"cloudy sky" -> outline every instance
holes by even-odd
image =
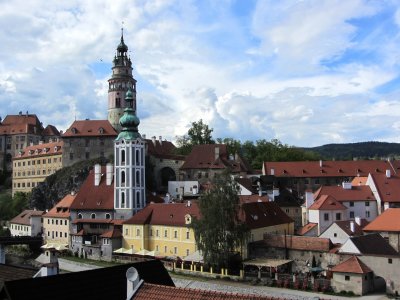
[[[201,119],[214,129],[213,137],[231,137],[242,140],[279,139],[284,143],[299,146],[315,146],[330,143],[358,142],[370,140],[400,142],[400,1],[380,0],[373,1],[351,0],[279,0],[220,0],[216,1],[164,0],[70,0],[64,1],[20,0],[0,1],[0,117],[26,111],[37,114],[44,125],[53,124],[63,131],[76,119],[105,119],[107,115],[107,80],[111,73],[111,62],[119,41],[123,22],[125,40],[134,64],[134,75],[138,82],[138,115],[141,120],[140,131],[148,136],[162,136],[170,140],[187,132],[191,122]]]

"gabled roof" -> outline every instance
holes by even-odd
[[[357,235],[362,235],[363,233],[363,226],[364,226],[369,223],[368,222],[366,219],[361,219],[361,225],[359,225],[354,221],[349,220],[341,221],[337,221],[333,224],[335,224],[343,230],[346,234],[350,236]],[[354,222],[354,232],[351,231],[351,222]]]
[[[308,208],[311,210],[346,210],[347,208],[333,197],[328,195],[320,195],[318,199]]]
[[[371,176],[374,182],[380,197],[383,202],[400,202],[400,176],[396,175],[393,175],[389,178],[387,178],[385,174],[371,174]]]
[[[45,217],[49,217],[68,218],[70,215],[70,207],[72,203],[76,197],[76,194],[72,195],[73,194],[68,194],[62,199],[51,209],[46,213],[42,216]]]
[[[368,234],[364,235],[355,237],[350,237],[343,246],[347,244],[348,242],[352,242],[357,249],[358,249],[361,254],[366,255],[366,254],[373,255],[398,255],[397,251],[392,247],[389,244],[381,235],[377,234]]]
[[[259,242],[254,242],[257,244],[269,247],[284,248],[286,247],[290,249],[310,251],[314,251],[327,252],[333,247],[333,245],[329,238],[310,237],[304,236],[282,235],[264,234],[264,240]]]
[[[341,263],[332,268],[332,272],[348,273],[359,274],[366,274],[372,272],[372,270],[366,265],[357,257],[353,256]]]
[[[123,223],[126,224],[150,224],[155,225],[178,226],[187,226],[185,220],[185,216],[188,215],[198,218],[200,217],[200,213],[199,208],[196,202],[191,202],[190,206],[186,203],[152,203],[148,205],[129,219]]]
[[[83,183],[72,204],[71,205],[71,209],[86,210],[114,210],[114,184],[106,185],[106,176],[101,176],[100,184],[97,186],[94,185],[94,170],[92,169],[86,179]],[[101,173],[106,175],[106,168],[101,166]]]
[[[241,210],[239,214],[239,219],[246,224],[247,227],[251,229],[261,228],[283,224],[291,223],[295,222],[291,218],[284,213],[276,203],[272,202],[251,202],[241,204]]]
[[[60,133],[56,127],[52,125],[47,125],[45,129],[43,130],[42,135],[45,136],[60,136]]]
[[[160,158],[179,160],[184,161],[182,160],[186,160],[184,155],[178,155],[173,152],[177,149],[176,148],[175,146],[172,142],[168,141],[160,141],[160,139],[145,139],[148,154],[155,157]]]
[[[314,194],[314,198],[317,199],[321,195],[329,195],[335,198],[336,200],[341,202],[346,201],[376,201],[375,197],[372,192],[370,187],[365,185],[360,186],[352,186],[351,189],[346,189],[341,186],[321,186]]]
[[[117,133],[108,120],[75,120],[71,125],[65,132],[62,136],[63,138],[74,137],[88,137],[92,136],[101,137],[110,137],[117,136]]]
[[[388,232],[400,232],[400,208],[389,208],[376,218],[373,221],[363,228],[364,231]]]
[[[67,299],[126,299],[127,295],[127,283],[126,272],[130,267],[134,267],[138,272],[140,279],[143,279],[145,283],[173,286],[175,286],[167,271],[160,260],[150,260],[145,262],[139,262],[85,271],[68,273],[51,276],[26,279],[5,282],[3,289],[0,293],[0,298],[13,299],[26,299],[28,294],[30,299],[56,299],[60,300]]]
[[[249,294],[242,294],[227,292],[209,290],[186,288],[166,286],[144,283],[135,294],[131,299],[138,300],[178,300],[176,299],[183,300],[228,300],[232,299],[239,300],[278,300],[278,298],[268,296],[264,296]]]
[[[322,161],[322,168],[320,165],[320,161],[309,161],[287,162],[264,162],[264,169],[267,173],[263,175],[271,175],[271,169],[273,169],[274,176],[279,177],[301,177],[305,178],[316,177],[345,177],[368,176],[369,173],[376,174],[385,174],[386,169],[390,169],[393,173],[394,170],[391,162],[379,160],[360,160],[356,161]]]
[[[235,178],[235,180],[238,184],[242,186],[253,194],[256,194],[257,192],[257,190],[253,187],[252,182],[253,181],[249,178]]]
[[[11,220],[10,219],[10,223],[24,225],[30,225],[30,218],[33,217],[40,217],[42,216],[44,212],[39,210],[25,210],[22,212]]]
[[[185,162],[180,169],[223,169],[230,168],[233,173],[244,172],[249,172],[250,168],[248,167],[246,163],[239,155],[237,160],[230,160],[226,144],[204,144],[194,146],[191,152],[187,157]],[[219,153],[216,158],[216,151]],[[218,148],[219,150],[215,150]]]
[[[64,145],[62,141],[56,141],[58,142],[45,143],[29,146],[23,149],[23,151],[18,154],[14,157],[14,160],[25,159],[27,158],[38,157],[54,155],[61,155],[63,151],[63,145]]]
[[[309,223],[305,225],[297,230],[297,234],[301,236],[302,236],[306,234],[318,226],[318,224],[316,223]]]
[[[5,119],[0,123],[0,135],[5,134],[10,134],[8,135],[17,134],[35,134],[40,135],[43,129],[43,127],[39,120],[35,114],[22,114],[17,115],[7,115]]]

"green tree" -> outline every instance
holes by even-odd
[[[209,144],[213,144],[216,142],[212,138],[211,134],[214,129],[211,128],[200,119],[199,121],[191,123],[191,127],[188,131],[187,135],[184,135],[180,137],[177,137],[177,153],[179,154],[186,155],[190,153],[194,145]]]
[[[243,248],[243,245],[248,236],[249,231],[245,224],[240,221],[238,217],[239,213],[239,199],[238,192],[239,188],[237,184],[228,173],[224,173],[215,178],[212,183],[212,188],[202,196],[199,201],[199,206],[201,217],[200,219],[194,219],[192,224],[198,249],[202,251],[205,263],[218,267],[227,267],[230,259],[238,250]]]

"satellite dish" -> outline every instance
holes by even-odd
[[[130,267],[126,272],[126,277],[128,281],[133,282],[137,281],[139,279],[139,275],[137,270],[133,267]]]

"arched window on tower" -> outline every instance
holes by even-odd
[[[136,177],[135,175],[136,179],[136,186],[140,186],[140,172],[138,171],[136,171]]]
[[[121,208],[125,208],[125,194],[123,191],[121,194]]]
[[[116,98],[116,101],[115,106],[118,108],[122,107],[121,106],[121,100],[120,102],[121,99],[120,98]]]
[[[125,164],[125,150],[122,150],[121,153],[121,164]]]
[[[139,165],[140,163],[140,159],[139,161],[140,155],[139,154],[139,150],[136,150],[136,165]]]
[[[125,186],[125,171],[122,171],[121,174],[121,185],[124,186]]]
[[[136,207],[139,208],[140,208],[140,204],[141,202],[140,199],[141,201],[140,197],[140,193],[141,192],[137,191],[136,196]]]

